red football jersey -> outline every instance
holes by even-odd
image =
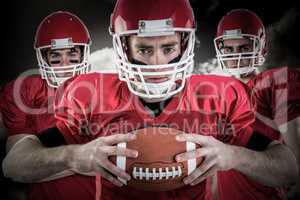
[[[283,67],[265,71],[259,74],[247,83],[251,90],[252,99],[257,103],[257,109],[256,120],[254,124],[254,130],[265,135],[273,140],[277,140],[281,138],[280,133],[276,128],[276,126],[283,124],[300,116],[300,96],[298,92],[300,91],[300,71],[286,67]],[[218,172],[218,185],[223,189],[219,190],[220,199],[259,199],[263,200],[274,199],[285,199],[284,190],[279,188],[273,188],[265,186],[251,180],[244,175],[234,170],[223,172]],[[273,121],[265,120],[262,116],[263,116]]]
[[[279,126],[288,122],[300,116],[300,72],[299,70],[287,67],[283,67],[265,71],[257,75],[254,79],[250,80],[248,84],[252,91],[252,96],[257,103],[257,115],[254,128],[259,132],[266,134],[273,139],[280,139],[280,133],[276,130],[276,126]],[[266,118],[273,120],[273,124],[267,120],[264,119]]]
[[[0,102],[3,121],[10,136],[17,134],[27,133],[28,134],[36,134],[48,128],[55,126],[53,103],[55,91],[47,86],[46,81],[41,79],[40,76],[31,76],[24,78],[19,78],[7,84],[4,88]],[[75,175],[61,179],[42,183],[33,184],[29,184],[28,195],[28,200],[59,200],[76,199],[81,200],[94,195],[90,188],[94,186],[92,181],[90,182],[84,181],[86,184],[86,188],[82,188],[79,193],[74,194],[73,189],[71,188],[81,187],[85,187],[80,184],[84,180],[89,179],[89,177],[79,175]]]
[[[247,87],[236,79],[225,77],[196,75],[189,78],[183,91],[171,99],[160,115],[156,117],[150,114],[140,101],[138,97],[131,94],[125,82],[119,81],[118,76],[114,74],[105,74],[93,73],[91,74],[82,75],[71,80],[58,90],[55,102],[55,114],[57,121],[57,126],[69,144],[81,144],[86,143],[98,137],[120,133],[127,133],[133,130],[149,126],[166,126],[178,129],[187,133],[192,133],[213,136],[226,143],[237,145],[246,145],[253,131],[251,126],[255,119],[254,110],[249,100]],[[203,199],[205,194],[205,183],[203,182],[193,187],[188,186],[175,190],[167,192],[146,193],[135,190],[126,186],[120,188],[113,185],[105,179],[102,179],[102,199],[173,199]],[[73,188],[73,192],[79,192],[86,187]],[[82,185],[87,185],[83,181]]]
[[[0,103],[3,120],[3,122],[8,132],[9,136],[17,134],[35,134],[43,130],[54,126],[55,124],[53,105],[55,91],[48,88],[47,83],[38,76],[30,76],[25,78],[19,78],[7,84],[3,89]]]

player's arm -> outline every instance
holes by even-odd
[[[264,185],[269,186],[284,186],[294,184],[296,180],[297,175],[296,162],[295,157],[293,153],[288,146],[279,143],[271,140],[262,132],[265,129],[262,129],[258,132],[251,132],[251,136],[246,145],[242,145],[232,146],[234,154],[236,155],[235,160],[232,160],[234,165],[232,169],[239,171],[255,181],[259,182]],[[256,102],[260,107],[262,103],[254,99],[251,103],[256,109]],[[244,122],[233,121],[234,126],[238,126]],[[237,114],[241,113],[242,115],[243,111],[237,106]],[[239,92],[239,98],[241,98],[247,95]],[[236,135],[240,135],[244,134],[241,130]],[[236,145],[236,142],[231,144]],[[254,120],[257,120],[256,116]],[[248,94],[250,92],[245,92]],[[244,105],[244,109],[246,108]]]
[[[243,92],[243,88],[240,87],[239,91],[242,92],[238,96],[237,103],[235,104],[234,111],[230,116],[230,121],[231,127],[233,126],[234,133],[231,141],[227,144],[224,143],[211,136],[205,136],[193,134],[185,134],[179,137],[178,136],[179,141],[187,141],[194,142],[200,145],[202,147],[194,151],[182,154],[177,156],[177,161],[187,160],[196,157],[205,157],[204,162],[189,176],[185,180],[187,184],[196,184],[213,175],[220,170],[227,170],[234,169],[242,173],[266,186],[277,186],[290,185],[295,183],[297,175],[296,161],[294,155],[290,149],[285,145],[273,142],[262,136],[258,133],[253,134],[251,126],[255,118],[253,110],[247,99],[247,92]],[[230,90],[226,93],[230,95]]]
[[[300,117],[299,117],[290,121],[285,124],[279,126],[279,129],[282,136],[285,142],[291,149],[294,153],[296,157],[300,168]]]
[[[272,127],[272,130],[279,130],[278,134],[282,136],[285,144],[270,143],[266,149],[255,154],[261,153],[261,157],[265,159],[260,162],[265,163],[262,169],[252,174],[253,178],[260,179],[262,183],[267,182],[285,185],[293,183],[299,180],[299,167],[300,138],[299,133],[300,119],[295,117],[299,114],[299,108],[295,102],[300,99],[296,96],[299,87],[297,87],[297,78],[294,80],[290,80],[287,82],[293,83],[286,86],[287,88],[271,91],[270,88],[255,90],[254,96],[258,105],[257,115],[266,125],[262,124],[262,126],[256,126],[256,128],[260,128],[260,131],[263,132],[265,128],[270,128],[266,126]],[[276,94],[276,101],[277,105],[274,107],[270,105],[272,93]],[[264,173],[265,171],[268,176],[264,176],[258,173]],[[271,133],[270,129],[267,133]],[[251,173],[247,175],[251,177]],[[298,165],[296,164],[298,159]],[[259,161],[252,163],[254,164]],[[297,119],[291,120],[293,118]],[[283,123],[287,121],[290,122]],[[291,76],[290,78],[295,76]],[[267,116],[269,117],[262,117]]]
[[[3,161],[2,166],[3,172],[5,176],[19,182],[36,182],[40,181],[57,173],[69,169],[68,165],[70,158],[69,158],[71,146],[61,146],[53,148],[46,148],[41,142],[37,136],[30,134],[19,134],[8,137],[6,146],[7,154]]]
[[[15,82],[8,83],[4,90],[1,100],[1,110],[4,124],[9,137],[7,138],[6,149],[7,154],[2,164],[4,175],[13,179],[14,180],[24,182],[30,182],[39,180],[50,174],[65,168],[65,163],[62,163],[62,158],[65,154],[65,151],[59,151],[60,155],[54,152],[52,161],[54,166],[51,170],[46,174],[41,173],[41,165],[44,165],[39,158],[44,157],[50,158],[53,154],[45,156],[48,152],[42,151],[43,146],[38,137],[33,134],[36,134],[32,121],[30,113],[26,109],[31,107],[31,103],[33,102],[32,95],[28,94],[26,88],[26,82],[21,86],[23,87],[18,94],[20,94],[19,98],[14,98],[15,90]]]
[[[204,161],[190,176],[185,179],[185,184],[196,184],[215,174],[219,170],[223,171],[233,169],[239,171],[254,180],[264,185],[274,187],[289,185],[296,183],[297,173],[297,166],[294,154],[292,152],[287,146],[274,142],[270,143],[265,150],[261,151],[248,149],[244,147],[226,144],[218,140],[211,136],[206,136],[190,134],[186,134],[179,137],[179,141],[188,141],[197,143],[202,146],[195,151],[182,154],[177,156],[176,158],[179,162],[185,160],[197,157],[205,157]]]
[[[83,83],[79,77],[76,81],[69,80],[66,84],[69,86],[62,87],[56,92],[55,105],[55,116],[57,120],[56,126],[61,134],[69,145],[70,150],[68,166],[73,172],[81,174],[99,174],[117,186],[124,185],[115,177],[119,177],[125,180],[129,180],[130,176],[123,170],[114,165],[108,158],[116,155],[128,157],[136,157],[138,152],[125,148],[117,147],[116,144],[133,140],[135,136],[131,134],[119,134],[108,136],[100,136],[95,139],[95,135],[97,132],[93,133],[91,129],[88,128],[89,124],[95,124],[90,122],[91,114],[97,106],[93,104],[99,101],[90,101],[99,99],[97,95],[101,95],[99,91],[96,91],[96,84],[88,79],[83,78]]]
[[[293,192],[298,193],[299,196],[300,194],[300,117],[298,117],[294,119],[285,124],[280,125],[279,128],[280,131],[285,142],[290,148],[294,153],[296,157],[298,165],[298,173],[297,184],[296,186],[292,188]]]
[[[64,145],[65,142],[63,138],[56,127],[47,130],[37,136],[26,134],[22,134],[9,137],[7,144],[8,153],[3,162],[2,167],[5,176],[11,178],[16,181],[29,183],[36,182],[47,181],[63,177],[77,173],[85,175],[93,175],[98,172],[106,178],[117,185],[121,185],[121,183],[114,177],[110,175],[110,173],[114,174],[126,180],[130,180],[130,176],[120,169],[110,163],[107,157],[114,155],[121,155],[129,157],[133,157],[137,156],[136,151],[125,149],[121,149],[112,145],[122,142],[127,142],[135,138],[134,136],[129,134],[124,134],[111,136],[101,137],[86,144],[72,145]]]
[[[293,184],[297,181],[298,173],[297,165],[294,153],[291,150],[287,145],[276,142],[278,141],[273,141],[263,150],[252,149],[241,147],[233,147],[238,159],[234,168],[235,169],[243,173],[252,179],[257,181],[264,185],[269,186],[277,187],[282,186],[288,186]]]

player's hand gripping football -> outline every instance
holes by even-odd
[[[77,173],[84,174],[94,174],[99,173],[105,178],[114,184],[118,186],[122,186],[122,183],[115,177],[119,177],[126,180],[130,180],[130,176],[123,170],[119,168],[108,159],[109,156],[124,156],[133,158],[137,157],[138,153],[137,151],[125,148],[117,147],[116,144],[124,142],[128,142],[135,139],[137,137],[133,134],[115,134],[117,135],[106,136],[100,137],[86,144],[77,146],[72,153],[71,158],[70,165],[71,169]]]
[[[214,175],[217,171],[222,170],[228,170],[234,168],[234,159],[235,161],[234,152],[234,146],[225,144],[211,136],[207,136],[195,134],[182,134],[175,137],[179,141],[184,141],[193,142],[202,146],[194,151],[188,152],[176,155],[176,161],[181,162],[190,159],[201,157],[205,158],[198,168],[192,172],[189,176],[184,179],[185,184],[195,185],[201,182],[210,176]]]

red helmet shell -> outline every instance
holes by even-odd
[[[45,46],[51,45],[51,40],[55,39],[72,38],[72,43],[82,43],[89,44],[91,40],[89,33],[86,27],[80,19],[75,15],[68,12],[63,11],[59,11],[51,14],[44,18],[44,19],[40,24],[38,28],[35,36],[35,40],[34,47],[37,48]]]
[[[223,35],[225,31],[231,30],[240,29],[242,34],[250,34],[255,35],[259,37],[261,37],[259,34],[265,30],[264,26],[261,20],[254,12],[244,9],[235,9],[226,14],[220,21],[218,25],[217,31],[217,35],[216,36],[218,37]]]
[[[149,0],[145,1],[137,0],[118,0],[115,7],[111,17],[111,32],[119,34],[126,31],[133,30],[137,30],[139,25],[139,20],[153,20],[168,19],[168,18],[172,19],[174,28],[195,28],[195,21],[192,8],[188,0]]]

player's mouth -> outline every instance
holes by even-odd
[[[231,65],[226,66],[231,69],[241,68],[248,67],[248,65],[239,65],[241,66],[233,65],[229,66]]]
[[[160,76],[156,77],[151,77],[145,78],[145,82],[150,83],[160,83],[165,82],[169,80],[169,78],[164,76],[162,77],[163,76]]]
[[[56,74],[57,78],[71,77],[73,76],[73,72],[66,72],[64,73],[58,73]]]

